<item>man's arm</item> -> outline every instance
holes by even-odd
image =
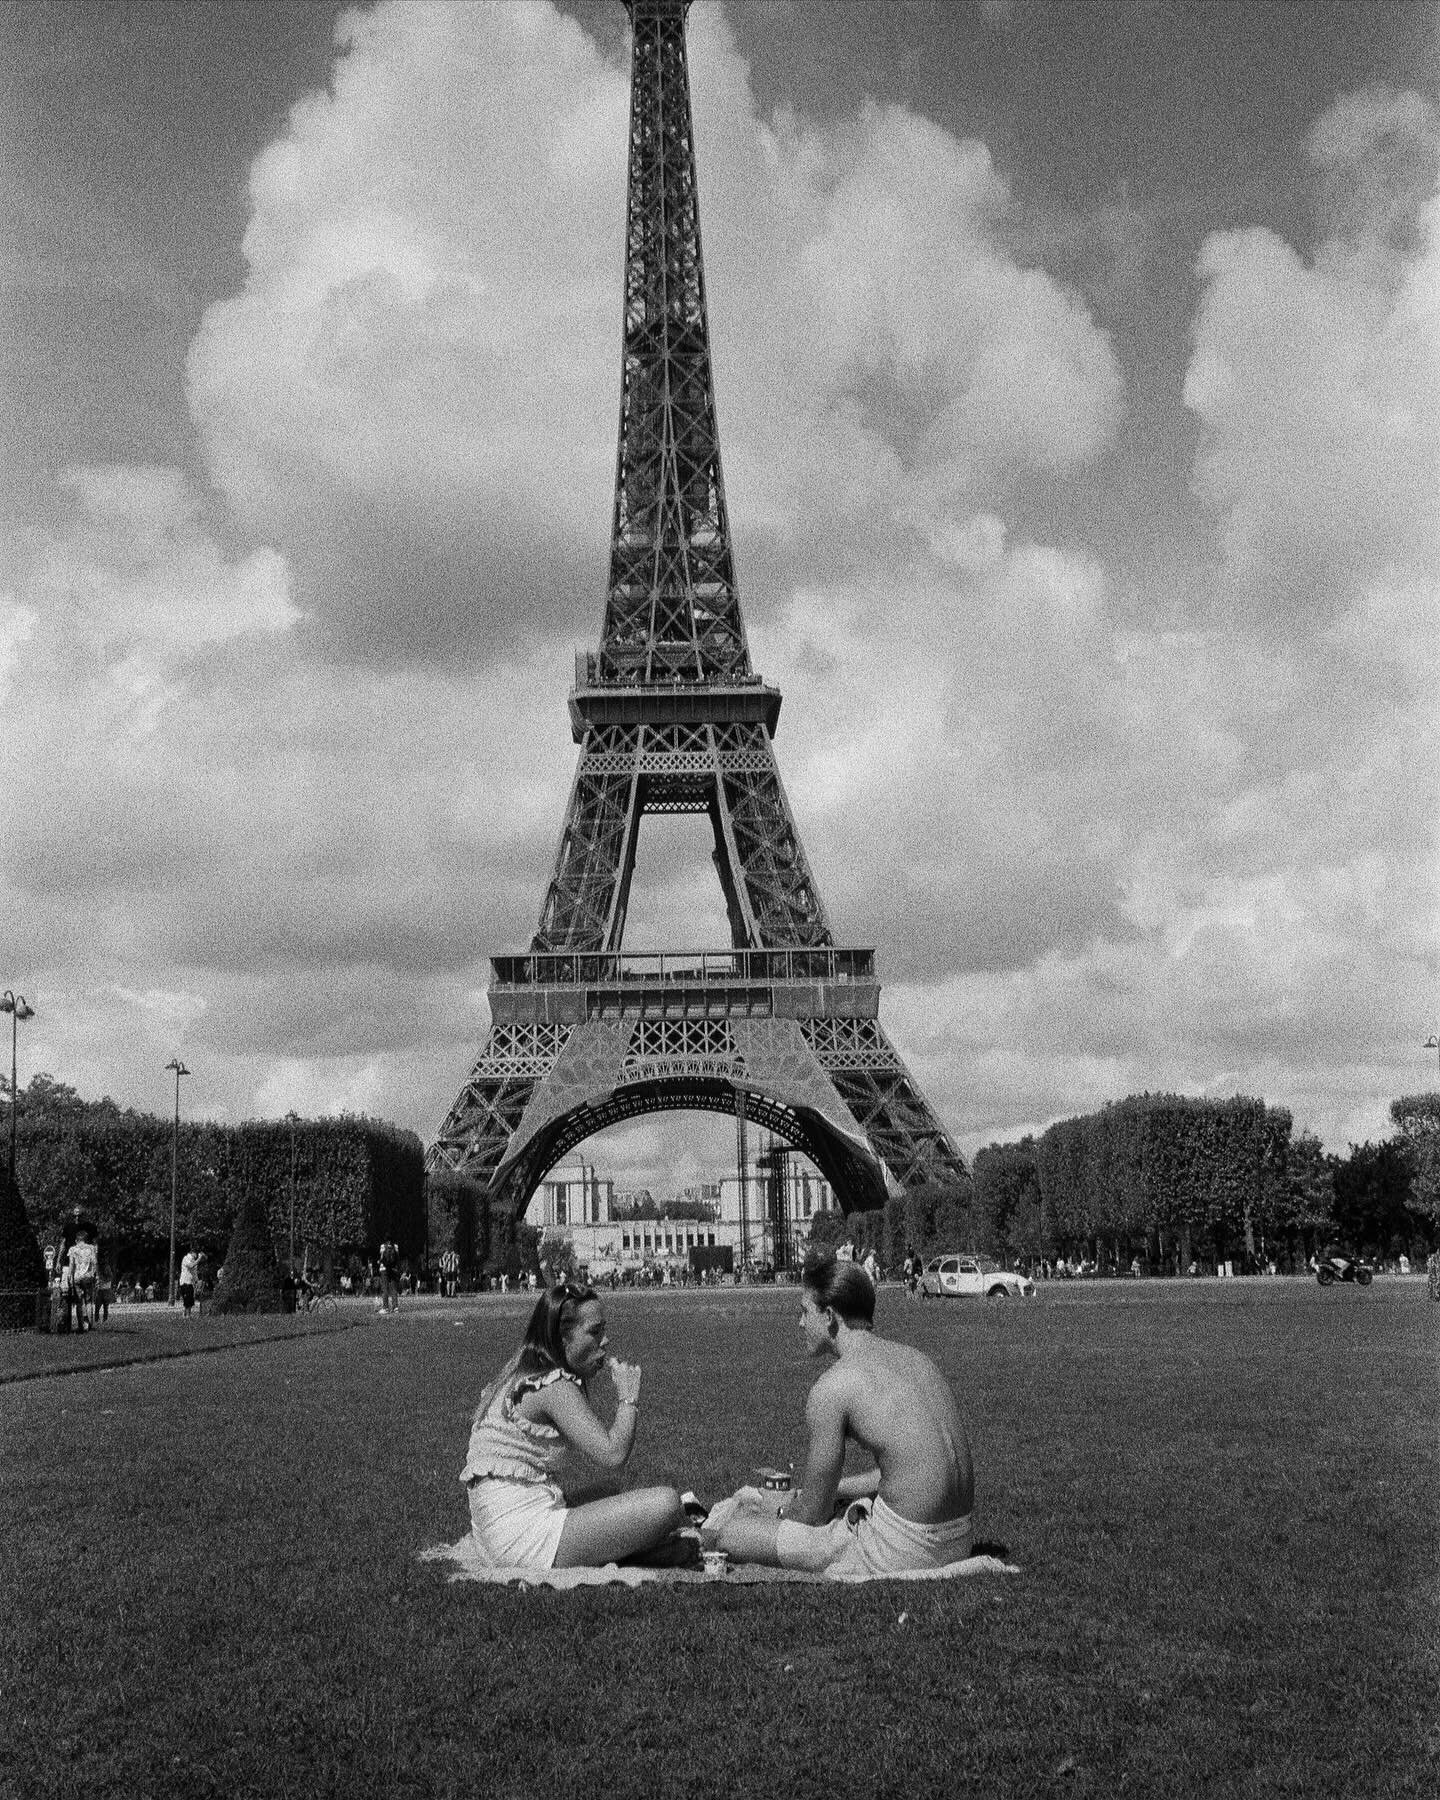
[[[869,1471],[845,1477],[838,1484],[836,1497],[838,1501],[849,1502],[859,1499],[873,1497],[878,1493],[882,1479],[881,1472],[878,1467]]]
[[[806,1408],[809,1444],[802,1487],[786,1509],[785,1516],[798,1523],[813,1525],[830,1522],[834,1509],[845,1450],[847,1416],[842,1386],[834,1372],[821,1377],[811,1391]]]

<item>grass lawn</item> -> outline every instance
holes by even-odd
[[[516,1298],[408,1305],[396,1320],[0,1387],[0,1796],[567,1795],[1157,1794],[1430,1795],[1440,1790],[1440,1467],[1436,1401],[1440,1314],[1418,1282],[1323,1292],[1307,1281],[1049,1286],[1034,1303],[913,1303],[886,1289],[878,1324],[934,1354],[963,1397],[977,1466],[977,1535],[1005,1543],[1022,1576],[867,1588],[687,1586],[526,1593],[447,1583],[414,1553],[467,1527],[458,1471],[477,1390],[518,1339],[528,1307]],[[801,1407],[813,1370],[800,1361],[794,1290],[618,1295],[609,1303],[615,1347],[646,1366],[636,1481],[668,1479],[718,1497],[763,1463],[802,1454]]]
[[[339,1301],[334,1309],[305,1315],[214,1315],[198,1310],[187,1319],[182,1308],[155,1303],[111,1307],[108,1319],[88,1330],[48,1335],[29,1332],[0,1332],[0,1384],[101,1370],[114,1365],[157,1361],[177,1356],[202,1354],[367,1323],[374,1306],[360,1299]]]

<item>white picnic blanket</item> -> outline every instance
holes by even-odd
[[[839,1585],[821,1573],[781,1569],[755,1564],[733,1565],[721,1572],[616,1565],[570,1568],[499,1567],[485,1561],[478,1551],[472,1533],[453,1544],[435,1546],[419,1553],[419,1561],[449,1565],[448,1580],[562,1590],[603,1585],[634,1587],[647,1583],[749,1585],[780,1582]],[[980,1575],[1019,1575],[1019,1568],[989,1555],[975,1555],[940,1568],[869,1579],[895,1581],[941,1581]]]

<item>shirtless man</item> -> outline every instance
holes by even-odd
[[[806,1409],[810,1440],[803,1485],[777,1513],[757,1490],[745,1489],[713,1511],[703,1531],[704,1542],[739,1560],[814,1571],[842,1581],[940,1567],[969,1557],[972,1543],[973,1468],[964,1424],[953,1394],[937,1367],[919,1351],[873,1334],[874,1286],[861,1266],[830,1254],[806,1260],[800,1321],[809,1355],[834,1359],[811,1390]],[[878,1467],[865,1474],[840,1478],[847,1440],[872,1454]],[[873,1497],[870,1508],[854,1504]]]

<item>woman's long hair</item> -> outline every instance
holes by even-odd
[[[500,1391],[519,1377],[556,1369],[569,1370],[563,1341],[574,1326],[579,1310],[587,1303],[599,1299],[594,1289],[566,1283],[544,1290],[532,1311],[521,1346],[483,1391],[474,1415],[476,1423],[484,1416]]]

